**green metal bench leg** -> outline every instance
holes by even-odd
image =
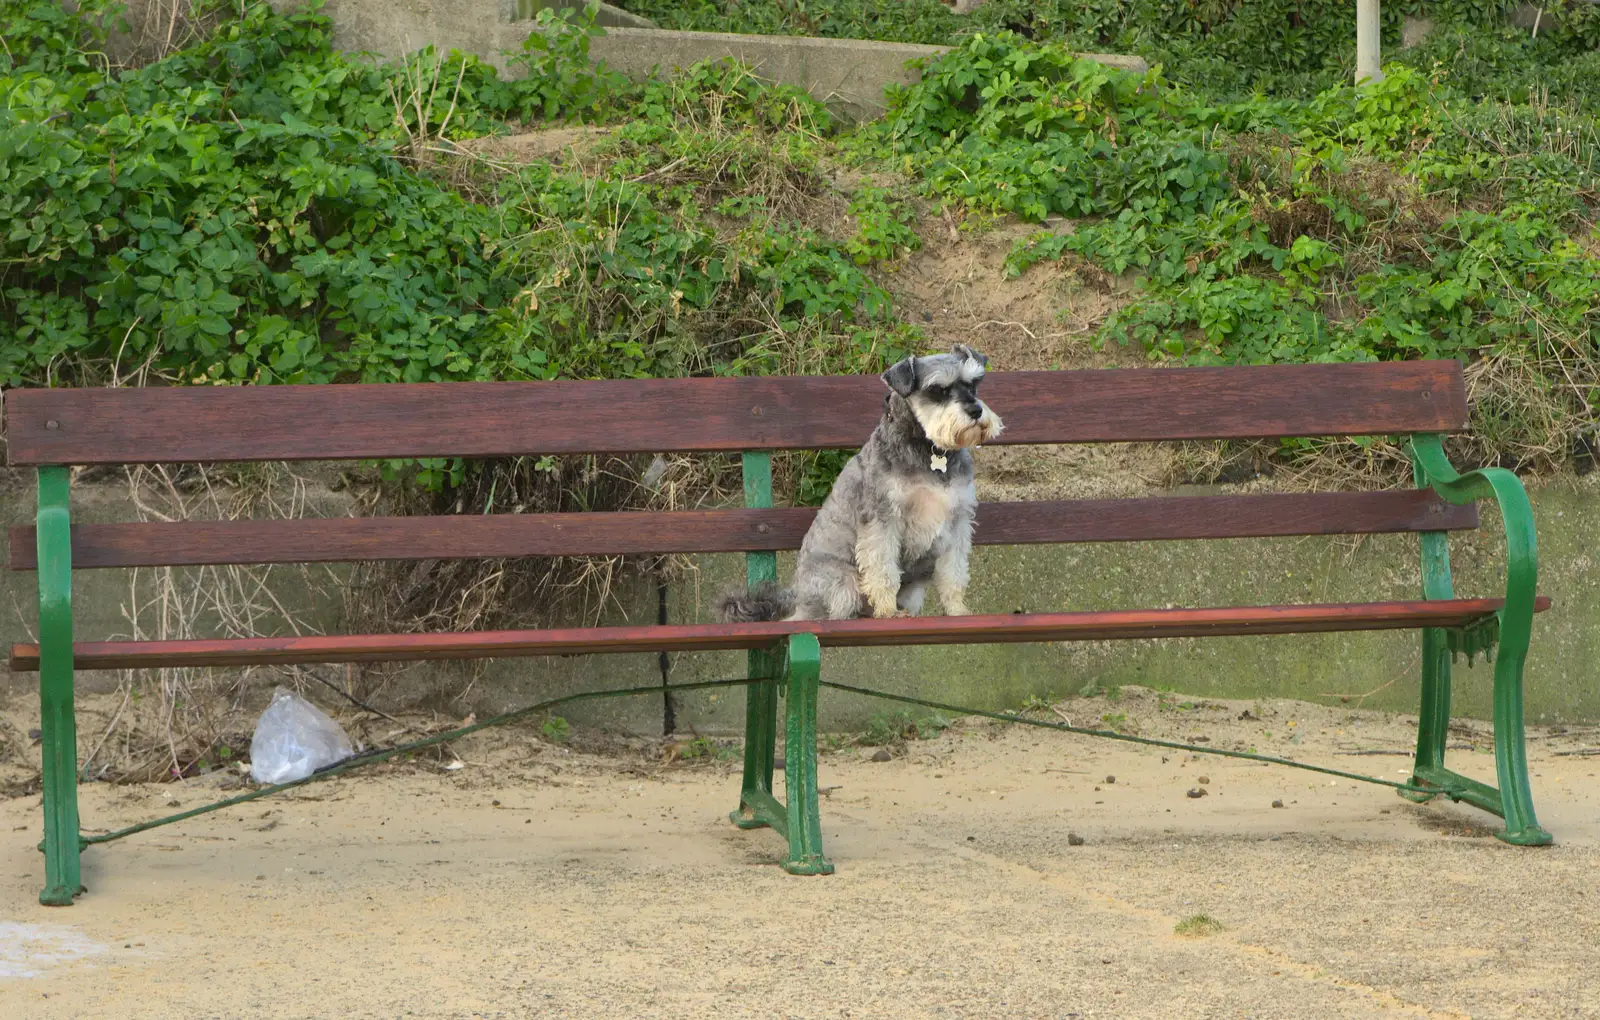
[[[739,807],[730,816],[735,825],[747,829],[768,826],[782,829],[783,809],[772,795],[775,752],[778,679],[783,673],[783,651],[779,649],[761,649],[748,652],[748,678],[768,678],[747,688],[744,769]],[[746,507],[769,509],[772,505],[770,453],[750,452],[742,455],[743,485]],[[777,580],[777,554],[768,550],[746,553],[746,581],[752,586]]]
[[[1417,753],[1413,780],[1443,769],[1450,716],[1452,675],[1451,656],[1445,631],[1437,627],[1422,630],[1422,670]],[[1454,597],[1449,556],[1447,533],[1429,532],[1421,535],[1422,596],[1427,599],[1450,599]],[[1401,791],[1401,795],[1416,802],[1424,802],[1433,798],[1429,795]],[[1426,485],[1425,479],[1418,478],[1419,485]]]
[[[1507,581],[1505,603],[1493,622],[1499,647],[1494,663],[1494,718],[1498,791],[1443,768],[1443,743],[1448,722],[1448,632],[1438,632],[1447,647],[1444,651],[1425,633],[1424,715],[1421,719],[1416,777],[1421,782],[1440,787],[1442,793],[1502,815],[1506,828],[1497,837],[1510,844],[1527,846],[1551,844],[1553,837],[1538,824],[1533,807],[1524,742],[1523,669],[1530,643],[1537,578],[1537,541],[1530,502],[1520,481],[1510,471],[1491,467],[1460,474],[1449,464],[1438,435],[1419,435],[1412,438],[1412,455],[1418,484],[1430,485],[1445,501],[1460,504],[1483,498],[1495,498],[1501,511],[1506,538]],[[1447,555],[1441,542],[1432,546],[1425,535],[1423,560],[1425,597],[1447,597],[1450,590]],[[1428,687],[1430,662],[1433,685]],[[1475,645],[1464,640],[1470,653]]]
[[[43,905],[70,905],[81,890],[79,814],[78,810],[71,583],[70,511],[69,506],[70,476],[66,467],[45,467],[38,470],[37,556],[38,560],[42,771],[46,884],[39,898]]]
[[[1445,632],[1437,628],[1429,628],[1422,631],[1422,673],[1418,736],[1413,782],[1444,769],[1444,756],[1450,716],[1451,692],[1451,661]],[[1401,796],[1419,803],[1433,799],[1433,795],[1399,791]]]
[[[1494,720],[1497,774],[1505,830],[1497,837],[1510,844],[1529,846],[1551,844],[1552,836],[1538,824],[1533,807],[1524,739],[1523,685],[1522,678],[1526,645],[1526,637],[1521,648],[1508,648],[1503,644],[1494,664]]]
[[[817,710],[820,670],[820,648],[816,637],[810,633],[790,636],[788,647],[786,711],[787,724],[785,754],[787,829],[789,855],[783,866],[791,875],[824,875],[833,873],[835,867],[823,855],[817,784]]]
[[[766,680],[746,688],[747,704],[743,774],[739,807],[729,816],[734,823],[745,830],[769,825],[760,809],[772,799],[776,732],[777,680]],[[781,653],[774,651],[754,651],[749,652],[749,676],[775,677],[781,671]]]

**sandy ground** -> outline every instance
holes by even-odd
[[[38,796],[0,801],[0,1017],[843,1017],[1600,1017],[1600,796],[1594,781],[1600,758],[1568,753],[1600,744],[1595,730],[1536,731],[1532,744],[1541,819],[1559,838],[1551,849],[1513,849],[1490,838],[1492,819],[1463,806],[1413,807],[1387,790],[1290,769],[1099,741],[1026,727],[963,721],[935,738],[903,744],[888,763],[870,760],[876,749],[849,744],[822,756],[824,832],[837,875],[795,879],[779,870],[780,842],[771,832],[740,832],[725,820],[738,784],[732,762],[672,761],[641,751],[601,754],[552,745],[525,729],[493,732],[455,746],[463,767],[427,762],[388,767],[139,835],[85,855],[87,895],[72,909],[39,907]],[[1119,698],[1070,699],[1039,717],[1113,721],[1149,735],[1197,738],[1397,777],[1407,764],[1402,749],[1412,720],[1290,702],[1195,702],[1130,689]],[[211,776],[182,785],[84,788],[85,828],[119,825],[215,797]],[[1454,730],[1453,763],[1471,774],[1493,778],[1486,725]],[[1197,913],[1221,923],[1220,933],[1183,937],[1174,928]]]

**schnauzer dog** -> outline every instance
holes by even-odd
[[[920,611],[929,582],[933,583],[946,615],[966,615],[965,594],[976,505],[972,448],[1001,434],[1002,420],[976,396],[988,359],[959,343],[949,354],[906,358],[881,375],[889,390],[882,419],[862,449],[845,466],[802,542],[792,588],[763,585],[729,594],[720,605],[725,622],[908,616]]]

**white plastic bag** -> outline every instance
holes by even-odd
[[[262,785],[296,781],[352,755],[353,749],[349,738],[337,723],[299,695],[283,687],[277,687],[270,704],[259,718],[251,744],[251,775]]]

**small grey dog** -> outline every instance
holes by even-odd
[[[966,615],[965,594],[976,506],[972,448],[1001,434],[1003,421],[976,396],[988,359],[959,343],[947,354],[902,359],[881,376],[889,388],[883,417],[862,449],[846,464],[802,542],[792,588],[764,585],[727,595],[720,606],[725,622],[907,616],[919,612],[931,580],[947,615]]]

